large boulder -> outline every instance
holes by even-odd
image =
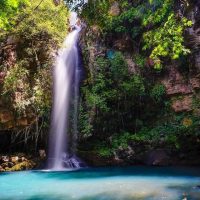
[[[145,156],[144,162],[146,165],[161,166],[165,166],[170,164],[170,158],[168,154],[165,150],[161,149],[157,149],[159,150],[152,150],[147,152]]]
[[[193,93],[193,91],[191,85],[185,80],[183,75],[181,74],[177,68],[178,67],[170,66],[169,66],[165,76],[162,82],[164,85],[166,89],[166,94],[170,96],[182,94],[189,94]]]
[[[200,76],[195,76],[197,77],[194,77],[190,79],[190,83],[193,89],[200,89]]]

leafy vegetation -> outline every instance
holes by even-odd
[[[9,98],[17,114],[23,114],[21,113],[31,112],[37,115],[42,116],[49,112],[51,107],[51,88],[52,82],[51,78],[52,58],[52,54],[61,44],[67,32],[67,28],[68,10],[62,1],[59,6],[54,5],[53,1],[49,0],[24,1],[20,0],[5,0],[1,6],[1,7],[8,15],[1,14],[0,18],[2,23],[1,24],[3,31],[0,38],[2,40],[6,40],[7,34],[15,42],[17,54],[13,54],[17,63],[13,66],[8,66],[4,62],[2,66],[2,71],[6,71],[3,89],[3,95]],[[8,19],[12,18],[12,20]]]
[[[20,13],[18,12],[23,12],[23,9],[28,5],[29,1],[27,0],[1,0],[0,9],[0,30],[9,30],[16,22],[16,15]]]
[[[89,3],[83,11],[82,15],[86,18],[90,25],[93,24],[98,24],[102,29],[102,31],[108,34],[113,34],[113,36],[126,34],[130,36],[134,40],[139,41],[143,40],[141,44],[138,48],[145,51],[144,53],[152,59],[154,63],[154,68],[160,70],[163,66],[164,62],[164,58],[171,59],[171,60],[178,59],[180,56],[189,54],[190,50],[185,47],[184,40],[184,32],[186,28],[192,26],[192,22],[184,17],[177,16],[174,8],[176,2],[172,0],[166,0],[162,1],[158,0],[154,0],[150,1],[148,0],[132,2],[125,0],[121,1],[118,1],[118,6],[121,11],[117,16],[113,16],[109,9],[112,4],[112,1],[103,1]]]
[[[127,64],[123,56],[120,52],[116,52],[111,60],[99,56],[95,61],[94,66],[95,66],[95,70],[92,75],[93,79],[88,78],[88,83],[82,89],[82,93],[85,104],[81,113],[84,117],[89,112],[88,118],[94,116],[95,120],[92,122],[93,126],[93,129],[98,129],[101,133],[105,133],[111,131],[119,131],[121,127],[126,126],[131,123],[131,117],[134,113],[134,107],[138,104],[139,100],[145,93],[145,89],[144,82],[141,76],[139,75],[130,74],[128,70]],[[89,129],[85,127],[81,127],[81,132],[86,132],[84,131]],[[81,116],[80,119],[90,121]],[[88,124],[81,121],[80,124]],[[126,123],[123,122],[126,121]]]
[[[160,102],[164,97],[165,93],[165,86],[161,84],[156,84],[152,89],[150,95],[156,102]]]
[[[170,14],[167,20],[163,25],[156,29],[149,31],[144,34],[144,41],[146,44],[143,48],[144,50],[149,49],[153,49],[150,55],[150,58],[152,58],[155,64],[153,68],[160,69],[162,65],[161,59],[167,57],[173,59],[177,59],[182,55],[187,55],[191,51],[185,47],[184,44],[184,40],[183,36],[184,30],[192,25],[192,22],[187,20],[188,19],[184,18],[177,20],[174,13],[173,13],[171,14]]]
[[[75,1],[69,0],[62,1],[44,0],[2,0],[0,7],[0,38],[2,50],[0,52],[0,81],[2,81],[2,96],[10,107],[17,117],[22,116],[33,115],[38,121],[41,119],[43,128],[47,131],[52,101],[52,79],[51,74],[54,56],[66,35],[68,28],[68,10],[66,6],[74,7],[88,26],[82,42],[83,50],[84,65],[86,76],[81,88],[81,93],[79,119],[79,141],[94,141],[90,150],[95,151],[103,157],[111,157],[119,151],[128,149],[130,145],[135,144],[146,145],[150,148],[166,147],[173,150],[177,150],[183,147],[182,138],[194,138],[199,141],[199,121],[198,114],[200,106],[198,90],[194,92],[192,105],[195,112],[175,114],[171,108],[171,104],[165,86],[160,82],[173,64],[182,69],[185,78],[191,71],[187,57],[192,52],[186,44],[185,35],[187,29],[194,24],[182,14],[182,9],[187,9],[187,3],[182,4],[181,9],[176,0],[119,0],[115,1],[111,0],[95,1],[89,0],[87,4],[80,0]],[[184,61],[187,66],[187,72],[180,63]]]
[[[183,136],[184,137],[189,137],[195,134],[199,135],[198,128],[199,130],[199,122],[198,118],[193,116],[188,116],[179,115],[175,116],[170,119],[172,121],[167,121],[152,128],[144,127],[138,132],[136,133],[124,132],[112,136],[109,141],[101,143],[102,144],[97,145],[96,149],[101,156],[105,157],[109,157],[113,155],[114,153],[120,149],[127,149],[130,144],[134,142],[139,143],[143,143],[143,144],[147,143],[153,146],[154,147],[162,147],[167,146],[167,148],[175,149],[179,149],[184,145],[182,141]]]
[[[180,61],[184,57],[185,61],[190,53],[190,49],[186,46],[185,37],[186,29],[192,26],[192,22],[185,17],[177,2],[173,0],[147,0],[137,1],[120,0],[116,1],[89,1],[88,4],[83,6],[83,11],[81,15],[91,27],[98,27],[101,33],[101,43],[105,44],[109,52],[99,56],[99,55],[88,65],[87,55],[89,51],[84,52],[85,66],[90,71],[82,88],[82,93],[80,119],[80,129],[81,137],[92,138],[97,141],[92,148],[104,157],[109,157],[114,155],[119,149],[127,149],[131,143],[143,144],[147,144],[153,148],[165,147],[175,150],[182,148],[182,143],[181,138],[186,137],[190,137],[198,135],[199,121],[195,114],[188,115],[188,113],[176,114],[172,111],[170,99],[167,95],[165,86],[161,84],[161,80],[174,61]],[[187,9],[188,3],[182,3],[182,8]],[[90,46],[93,37],[86,39]],[[125,48],[121,45],[115,45],[123,41]],[[192,104],[198,107],[195,99]],[[135,65],[130,64],[130,60],[134,61]],[[92,42],[99,47],[99,43]],[[129,44],[125,43],[127,37]],[[130,67],[134,67],[132,72]]]

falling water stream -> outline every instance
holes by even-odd
[[[67,168],[76,168],[80,167],[78,159],[75,155],[76,142],[77,134],[77,121],[78,105],[79,87],[81,70],[80,66],[80,62],[78,46],[79,33],[81,29],[80,26],[76,25],[77,17],[76,13],[72,13],[70,21],[70,25],[74,30],[68,34],[64,42],[63,47],[58,53],[54,69],[53,78],[54,76],[53,91],[53,103],[51,125],[49,144],[48,163],[48,169],[55,170],[63,170]],[[69,124],[72,111],[73,113],[73,125]],[[73,135],[70,139],[70,130],[73,129]]]

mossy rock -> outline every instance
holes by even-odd
[[[18,164],[17,164],[12,167],[7,169],[6,167],[6,171],[16,171],[29,170],[33,169],[35,167],[36,163],[32,161],[28,160],[22,162]]]

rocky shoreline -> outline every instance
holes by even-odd
[[[184,153],[178,154],[174,154],[174,152],[170,152],[163,149],[156,149],[154,150],[147,151],[140,155],[134,155],[129,151],[124,151],[117,155],[109,157],[100,156],[97,152],[91,152],[84,151],[78,153],[80,157],[89,167],[93,167],[124,166],[134,166],[138,165],[151,166],[196,166],[196,167],[200,166],[200,159],[198,159],[197,155],[192,155],[194,156],[183,154]],[[7,155],[0,155],[0,172],[20,171],[36,169],[42,168],[42,164],[46,161],[46,155],[44,150],[40,152],[38,156],[32,155],[27,155],[23,153],[18,153]]]
[[[29,170],[33,169],[38,166],[38,165],[41,161],[41,159],[36,157],[34,157],[30,155],[26,155],[23,153],[15,153],[17,154],[7,155],[0,155],[0,172],[4,172],[15,171]]]

